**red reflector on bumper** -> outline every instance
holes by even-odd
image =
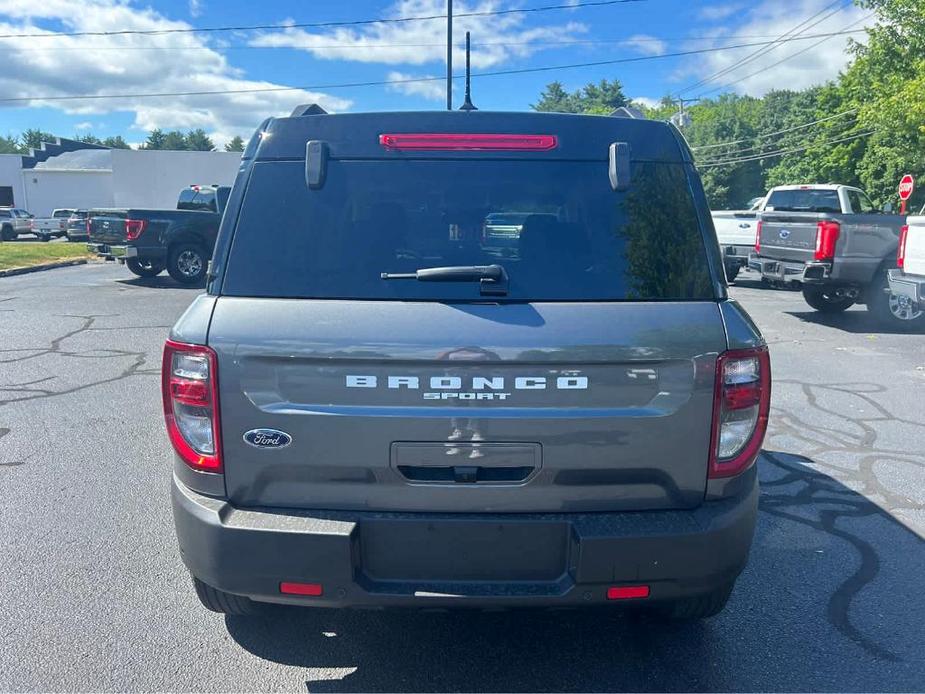
[[[308,596],[321,596],[324,592],[321,584],[286,582],[280,584],[280,592],[284,594]]]
[[[641,585],[637,586],[616,586],[608,588],[607,595],[607,600],[634,599],[647,598],[650,593],[650,588],[646,585]]]

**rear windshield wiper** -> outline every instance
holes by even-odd
[[[392,273],[384,272],[379,276],[384,280],[392,280],[411,279],[423,282],[479,282],[481,295],[507,295],[509,278],[505,270],[501,265],[494,264],[485,266],[447,266],[422,268],[412,273]]]

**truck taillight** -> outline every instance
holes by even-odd
[[[897,267],[904,270],[904,265],[907,241],[909,229],[909,225],[903,225],[900,230],[899,242],[897,254]]]
[[[761,242],[760,238],[761,236],[762,222],[758,221],[756,225],[756,231],[755,242],[754,246],[756,254],[760,255],[761,246]]]
[[[91,220],[89,216],[88,215],[85,225],[88,238],[91,232]]]
[[[814,255],[814,259],[818,261],[830,260],[834,258],[836,244],[840,235],[840,223],[832,221],[819,221],[817,225],[816,243]]]
[[[175,451],[186,464],[198,471],[220,473],[222,469],[217,378],[217,357],[213,350],[204,346],[186,344],[167,340],[165,344],[162,367],[162,388],[164,412],[168,434]]]
[[[145,229],[147,224],[147,220],[125,219],[125,231],[127,240],[136,240],[142,234]]]
[[[767,427],[771,390],[771,374],[769,353],[767,347],[728,351],[718,357],[714,401],[713,426],[708,477],[719,478],[734,476],[748,469],[756,460],[761,448]]]

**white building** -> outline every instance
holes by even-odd
[[[33,152],[32,156],[0,155],[0,205],[9,204],[25,209],[37,216],[47,216],[57,207],[126,207],[175,208],[179,190],[191,184],[208,184],[231,185],[240,163],[240,153],[154,150],[132,150],[86,147],[72,141],[61,140]]]

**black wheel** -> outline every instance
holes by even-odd
[[[0,230],[0,237],[4,241],[12,241],[16,239],[17,235],[10,226],[3,226]]]
[[[193,577],[194,586],[197,596],[204,607],[211,611],[224,614],[245,616],[257,614],[257,605],[248,598],[224,592],[208,585],[197,578]]]
[[[163,264],[155,261],[143,261],[136,258],[131,258],[126,260],[126,267],[134,274],[141,277],[154,277],[164,270]]]
[[[46,242],[50,241],[51,237],[51,236],[43,234],[37,234],[35,235],[39,238],[37,239],[42,242]]]
[[[684,598],[675,601],[665,608],[661,614],[668,619],[677,620],[697,620],[712,617],[720,613],[725,607],[731,595],[734,585],[734,581],[721,586],[709,593],[700,596]]]
[[[205,252],[200,246],[193,244],[180,244],[171,248],[169,253],[167,267],[168,272],[173,279],[184,284],[197,284],[203,282],[206,274],[208,258]]]
[[[841,296],[837,294],[835,289],[830,287],[807,286],[803,286],[802,290],[803,296],[808,305],[819,312],[826,313],[838,313],[846,310],[856,303],[856,299],[846,296]]]
[[[729,265],[725,267],[726,273],[727,282],[733,282],[736,278],[740,272],[741,266],[737,265]]]
[[[925,312],[906,297],[896,295],[889,292],[888,273],[884,270],[879,273],[870,287],[867,302],[867,308],[882,326],[888,329],[903,331],[913,331],[925,329]]]

